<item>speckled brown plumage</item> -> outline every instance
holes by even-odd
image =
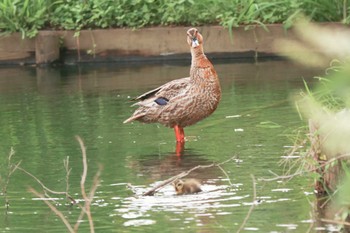
[[[201,192],[201,185],[198,180],[192,179],[188,179],[184,180],[178,179],[174,181],[173,185],[177,194],[177,195],[190,194]]]
[[[203,51],[203,38],[196,28],[192,28],[187,31],[187,41],[191,48],[192,62],[191,61],[190,77],[183,78],[171,81],[155,89],[145,93],[136,98],[138,102],[133,105],[140,106],[135,111],[131,117],[124,121],[124,124],[135,120],[146,123],[160,123],[164,125],[175,129],[177,141],[182,140],[184,136],[183,131],[184,127],[192,125],[205,118],[214,112],[218,105],[221,97],[221,90],[217,74],[211,62],[208,60]],[[177,129],[182,135],[182,139],[178,137]]]

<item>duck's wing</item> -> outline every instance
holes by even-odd
[[[169,82],[159,87],[145,93],[132,100],[139,101],[131,106],[135,106],[136,105],[140,107],[135,111],[131,117],[123,122],[126,123],[142,118],[147,115],[148,109],[156,109],[161,106],[166,105],[170,102],[172,98],[180,94],[184,90],[186,89],[190,81],[190,77],[178,79]]]
[[[164,100],[168,101],[173,97],[177,95],[188,86],[190,79],[189,77],[178,79],[169,82],[159,87],[149,91],[139,96],[132,100],[139,101],[133,105],[143,105],[142,102],[146,102],[153,101],[159,99],[159,103],[163,103]]]

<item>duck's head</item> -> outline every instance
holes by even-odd
[[[183,189],[184,183],[182,180],[178,179],[174,181],[173,185],[177,194],[181,194],[183,193]]]
[[[190,47],[196,48],[197,47],[203,43],[203,38],[201,34],[200,34],[196,28],[192,28],[187,31],[187,43],[188,43]]]

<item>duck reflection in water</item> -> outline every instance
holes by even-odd
[[[175,176],[188,171],[193,168],[199,165],[208,165],[213,164],[214,161],[207,159],[207,155],[203,154],[199,154],[192,150],[186,150],[183,157],[174,156],[174,153],[159,155],[154,154],[142,155],[143,156],[138,155],[134,158],[129,160],[128,159],[127,168],[131,170],[136,174],[141,177],[147,177],[147,180],[154,181],[156,182],[168,179],[170,177]],[[191,172],[189,177],[199,180],[204,183],[213,178],[222,175],[221,169],[214,167],[210,169],[197,169]],[[187,177],[183,179],[184,181]]]
[[[133,100],[139,101],[133,105],[139,106],[131,116],[123,122],[127,123],[135,120],[146,123],[159,123],[174,129],[177,144],[176,147],[176,154],[181,156],[184,150],[185,138],[184,127],[192,125],[209,116],[215,111],[221,98],[221,90],[219,80],[216,72],[211,62],[208,60],[203,51],[203,38],[196,28],[192,28],[187,31],[187,42],[190,47],[192,60],[191,61],[190,76],[183,78],[174,80],[141,95]]]

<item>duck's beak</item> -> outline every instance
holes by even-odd
[[[196,29],[192,28],[193,29],[189,29],[187,32],[187,34],[189,41],[190,43],[191,41],[191,47],[195,48],[199,46],[199,42],[197,36],[198,31]]]
[[[199,44],[197,37],[193,37],[195,38],[192,38],[192,47],[194,48],[200,45]]]

